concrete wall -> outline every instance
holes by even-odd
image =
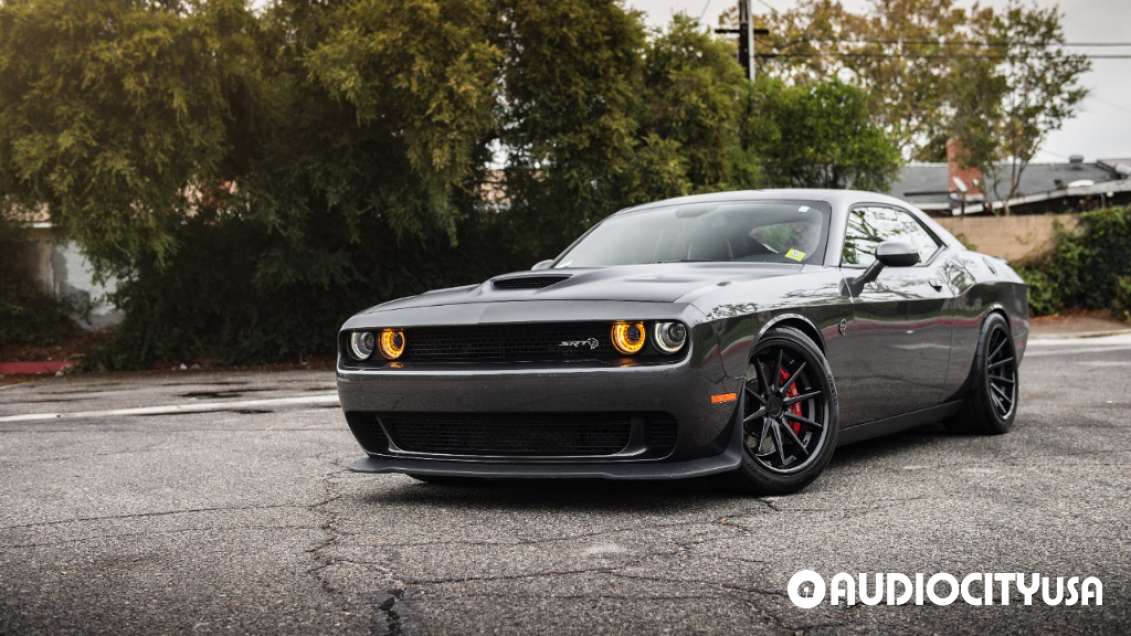
[[[67,300],[74,309],[72,316],[81,327],[88,330],[100,329],[120,323],[123,317],[122,312],[106,300],[106,295],[117,290],[117,281],[110,280],[101,285],[94,280],[92,267],[73,242],[57,242],[49,230],[39,229],[32,231],[23,251],[22,263],[26,271],[44,290],[57,298]]]
[[[978,252],[1003,257],[1012,261],[1035,255],[1051,247],[1051,240],[1054,234],[1054,224],[1058,222],[1066,228],[1071,229],[1076,227],[1079,218],[1075,214],[1043,215],[952,217],[934,218],[940,224]]]

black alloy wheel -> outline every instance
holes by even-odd
[[[791,328],[776,328],[767,333],[756,347],[748,366],[738,413],[738,424],[742,426],[743,462],[739,470],[727,477],[729,481],[747,491],[763,494],[782,494],[799,490],[816,478],[828,462],[835,447],[838,431],[835,385],[823,354],[802,332]]]
[[[997,415],[1004,419],[1012,416],[1017,403],[1017,369],[1011,337],[1004,327],[995,326],[989,337],[989,354],[987,358],[986,375],[990,392],[988,393]]]
[[[1011,430],[1017,413],[1019,380],[1017,356],[1008,322],[1001,314],[994,313],[988,316],[983,326],[968,384],[967,396],[959,414],[945,424],[954,432],[981,434],[1002,434]]]

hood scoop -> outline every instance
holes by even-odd
[[[524,276],[499,279],[492,282],[495,289],[511,290],[528,289],[536,289],[545,288],[570,278],[570,275],[544,275],[540,276]]]

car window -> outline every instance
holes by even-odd
[[[897,238],[908,241],[913,244],[919,253],[921,263],[927,262],[939,247],[939,242],[909,213],[899,209],[881,206],[856,207],[849,212],[843,254],[843,263],[851,265],[868,266],[875,260],[875,251],[877,246],[884,241]]]

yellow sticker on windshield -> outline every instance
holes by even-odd
[[[803,260],[806,256],[806,253],[795,249],[790,249],[784,256],[786,258],[795,260],[799,262]]]

